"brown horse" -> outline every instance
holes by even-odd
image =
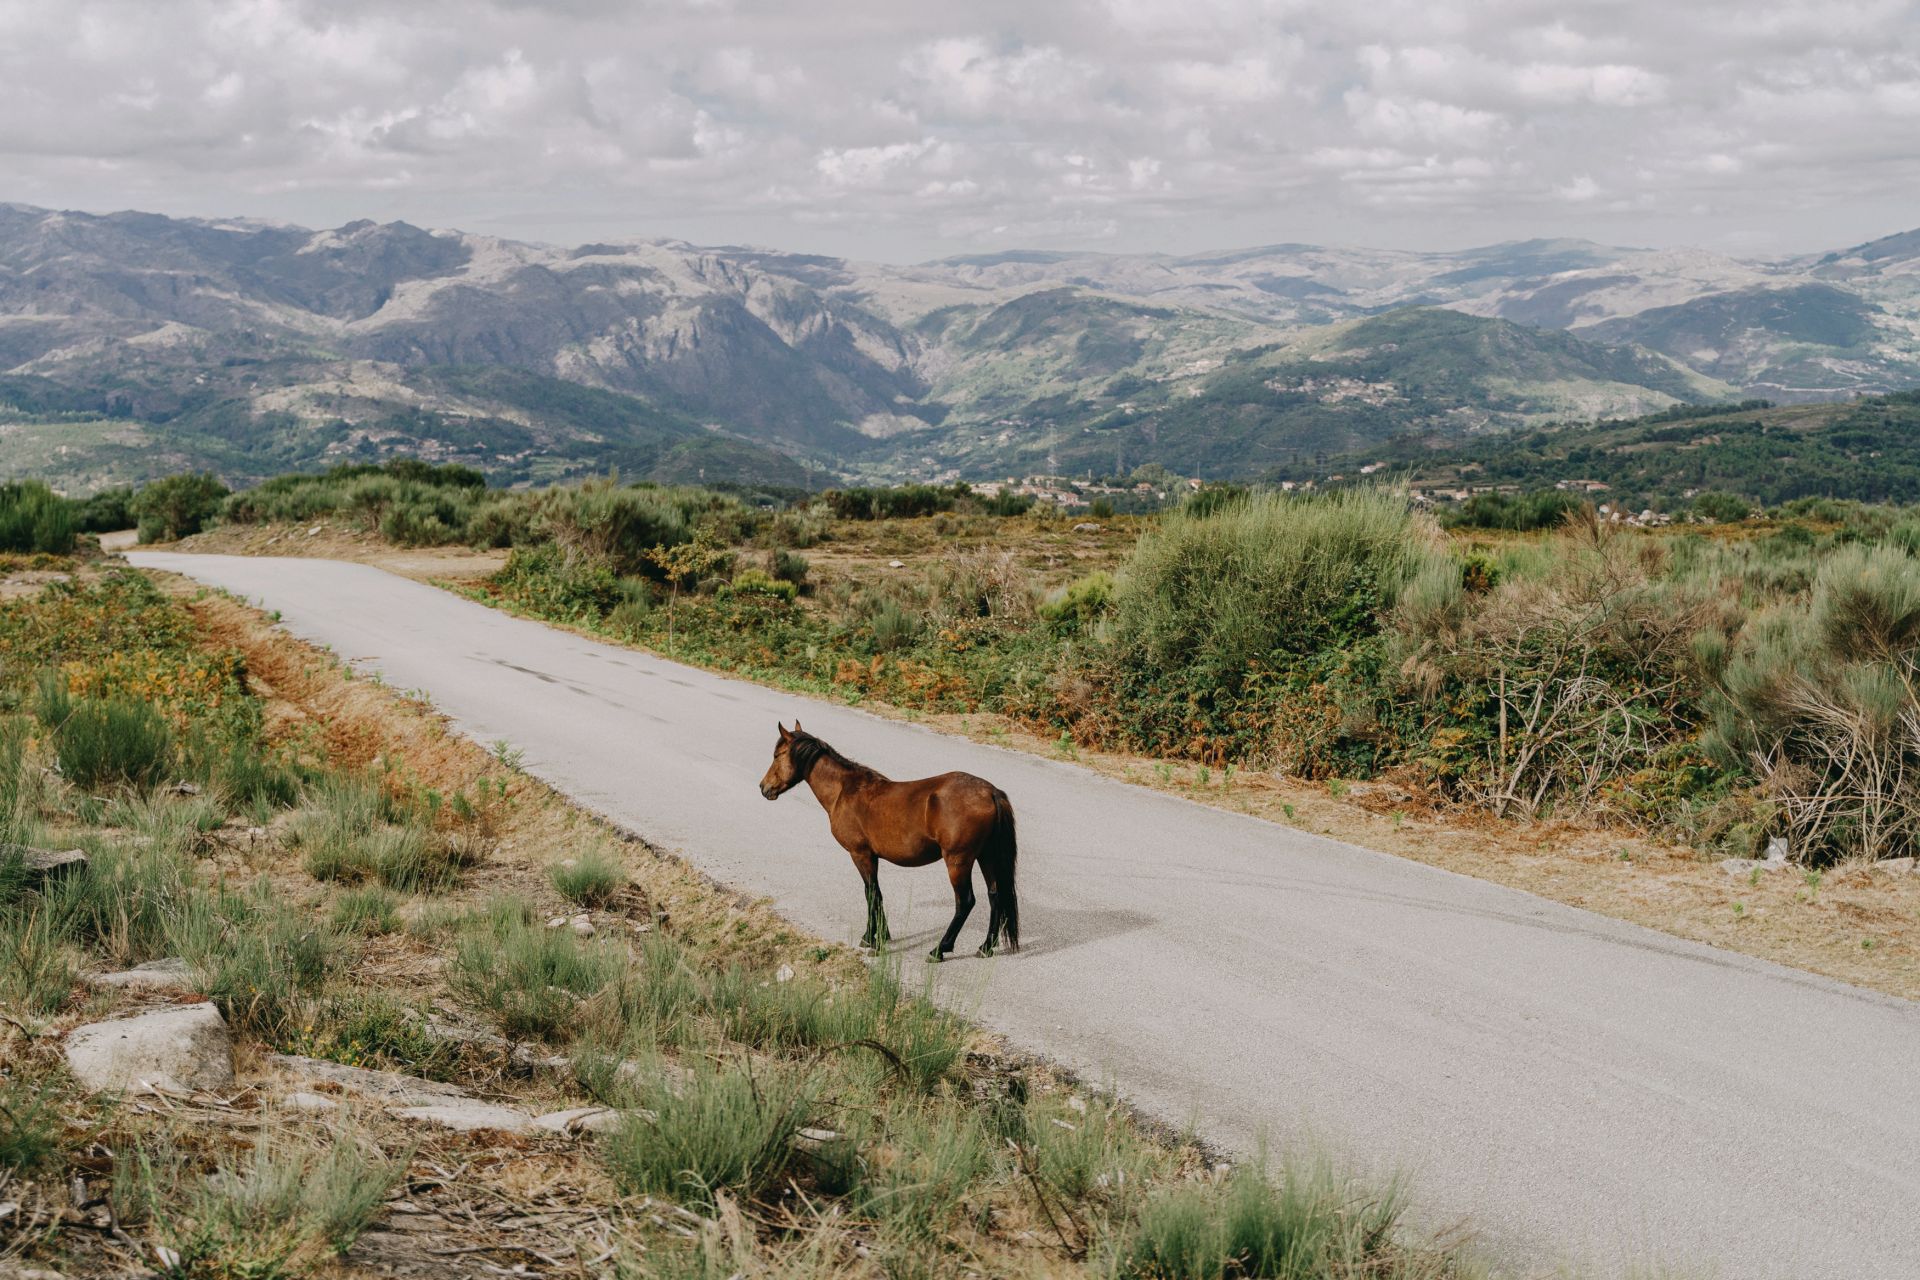
[[[987,937],[978,954],[992,956],[1004,925],[1008,951],[1018,952],[1019,932],[1015,869],[1017,850],[1013,810],[1004,792],[974,775],[952,772],[921,780],[897,782],[847,758],[819,738],[805,732],[797,721],[791,732],[781,725],[772,761],[760,784],[761,794],[772,801],[804,780],[829,815],[832,834],[850,854],[866,888],[867,924],[862,946],[872,947],[889,937],[877,874],[878,860],[913,868],[944,860],[955,898],[955,912],[943,938],[927,957],[936,963],[950,953],[975,901],[971,871],[978,860],[987,883],[990,911]]]

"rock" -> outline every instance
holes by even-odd
[[[1783,861],[1743,858],[1730,858],[1721,860],[1719,864],[1722,870],[1733,876],[1747,877],[1756,872],[1764,872],[1768,873],[1782,869],[1788,865]]]
[[[775,976],[776,982],[784,984],[793,980],[796,975],[794,970],[790,964],[782,963],[777,970]]]
[[[323,526],[317,524],[307,529],[306,536],[310,538],[317,535],[321,530]]]
[[[1075,533],[1097,533],[1102,531],[1103,526],[1097,523],[1085,522],[1074,524],[1072,531]]]
[[[815,1145],[824,1145],[841,1140],[843,1136],[840,1132],[828,1129],[807,1127],[796,1130],[795,1139],[803,1143]]]
[[[1899,876],[1913,874],[1916,868],[1916,857],[1902,857],[1881,860],[1875,864],[1876,868],[1890,875]]]
[[[533,1117],[521,1110],[474,1100],[450,1100],[437,1104],[396,1108],[389,1113],[397,1118],[413,1122],[434,1124],[458,1132],[489,1130],[521,1133],[534,1125]]]
[[[597,1106],[589,1106],[555,1112],[535,1117],[532,1122],[535,1127],[571,1136],[587,1133],[606,1133],[618,1128],[623,1121],[620,1113],[609,1108]]]
[[[469,1099],[467,1091],[457,1086],[393,1072],[374,1070],[292,1055],[274,1054],[269,1059],[270,1063],[287,1074],[307,1083],[327,1083],[394,1104],[424,1106]]]
[[[568,919],[564,916],[558,916],[548,919],[546,927],[550,929],[558,929],[564,927],[568,924]]]
[[[306,1091],[296,1091],[285,1096],[282,1100],[282,1105],[293,1110],[308,1112],[325,1112],[337,1110],[340,1104],[335,1100],[324,1095]]]
[[[888,562],[889,569],[899,569],[905,567],[904,561],[893,559]]]
[[[585,915],[575,916],[571,921],[571,929],[574,934],[583,938],[592,937],[596,931],[591,919]]]
[[[1765,860],[1770,863],[1783,864],[1789,859],[1789,844],[1785,837],[1776,836],[1769,839],[1765,855]]]
[[[88,856],[78,848],[58,851],[44,850],[25,845],[0,845],[0,861],[8,861],[16,855],[20,857],[29,882],[36,884],[78,872],[88,865]]]
[[[0,1261],[0,1280],[65,1280],[64,1274],[55,1270],[36,1267],[28,1267],[5,1261]]]
[[[177,958],[168,958],[145,963],[128,970],[92,975],[87,980],[93,986],[104,987],[169,990],[192,990],[195,984],[193,972],[185,961]]]
[[[92,1091],[160,1089],[188,1092],[229,1088],[233,1083],[232,1042],[226,1023],[212,1003],[200,1003],[80,1027],[67,1036],[64,1056],[77,1079]]]

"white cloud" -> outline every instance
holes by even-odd
[[[628,233],[764,242],[904,258],[1023,240],[1178,248],[1280,238],[1425,244],[1573,233],[1633,242],[1779,242],[1783,248],[1829,247],[1916,222],[1909,196],[1920,183],[1920,31],[1911,0],[1621,0],[1574,7],[1539,0],[1018,0],[980,0],[961,9],[927,0],[840,0],[810,7],[755,0],[206,0],[0,0],[0,200],[218,215],[260,214],[322,224],[368,214],[560,240]]]

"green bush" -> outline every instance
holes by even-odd
[[[1569,492],[1552,489],[1545,489],[1517,495],[1488,492],[1471,495],[1465,502],[1443,510],[1439,518],[1446,526],[1504,530],[1525,532],[1554,528],[1566,522],[1569,516],[1588,507],[1586,500]]]
[[[1756,771],[1796,858],[1817,862],[1850,856],[1893,857],[1920,851],[1920,749],[1911,728],[1920,721],[1920,696],[1911,674],[1920,667],[1920,562],[1891,547],[1845,546],[1824,560],[1807,599],[1784,602],[1753,616],[1729,645],[1705,638],[1696,648],[1713,681],[1713,726],[1705,745],[1728,769]]]
[[[1196,741],[1235,755],[1258,755],[1268,750],[1266,712],[1275,697],[1274,680],[1377,634],[1404,584],[1438,554],[1430,525],[1412,513],[1403,493],[1363,487],[1310,498],[1260,492],[1204,518],[1178,511],[1140,541],[1112,591],[1112,658],[1118,673],[1115,703],[1131,736],[1156,749],[1191,750]]]
[[[32,480],[0,484],[0,552],[67,554],[73,550],[78,521],[74,504],[55,494],[44,483]]]
[[[1385,1280],[1432,1280],[1460,1273],[1445,1255],[1401,1247],[1395,1236],[1401,1210],[1396,1196],[1370,1197],[1322,1172],[1296,1172],[1276,1182],[1258,1171],[1242,1168],[1220,1184],[1194,1184],[1160,1194],[1146,1204],[1116,1260],[1114,1275],[1132,1280],[1314,1280],[1332,1276],[1365,1276]]]
[[[63,691],[55,694],[52,681],[43,684],[39,712],[54,736],[55,752],[62,774],[80,788],[91,790],[120,785],[144,788],[155,786],[167,777],[174,759],[173,733],[167,722],[149,702],[120,697],[67,699]]]
[[[77,503],[75,514],[77,526],[82,532],[101,533],[115,532],[134,527],[137,521],[133,511],[134,488],[129,487],[104,488]]]
[[[145,485],[134,499],[131,510],[139,522],[140,542],[170,541],[197,533],[218,514],[230,490],[211,474],[182,474],[163,478]]]
[[[806,557],[788,550],[776,550],[768,556],[768,572],[776,580],[791,584],[798,590],[805,591],[809,568]]]
[[[1114,577],[1103,570],[1094,572],[1050,593],[1039,606],[1039,615],[1057,635],[1087,634],[1106,613],[1110,605],[1114,587]]]
[[[567,899],[579,905],[591,907],[604,905],[613,900],[630,880],[624,864],[617,854],[603,847],[593,846],[584,850],[574,858],[554,865],[549,870],[549,877],[555,888]]]
[[[577,1015],[583,1002],[628,979],[632,964],[621,947],[609,941],[579,939],[568,929],[548,929],[523,903],[500,903],[490,919],[468,932],[456,949],[449,982],[456,995],[494,1020],[502,1035],[513,1041],[541,1038],[563,1040],[577,1031]]]
[[[773,1187],[794,1160],[793,1134],[805,1124],[815,1101],[815,1087],[808,1073],[786,1065],[715,1064],[696,1058],[691,1070],[673,1075],[661,1070],[640,1073],[621,1100],[628,1113],[622,1127],[600,1138],[600,1153],[618,1183],[629,1192],[666,1195],[711,1208],[715,1193],[724,1190],[749,1199]]]
[[[319,1146],[281,1136],[267,1136],[207,1177],[188,1166],[179,1150],[140,1154],[128,1178],[129,1201],[144,1200],[150,1207],[158,1237],[176,1257],[168,1275],[197,1280],[283,1280],[312,1273],[337,1256],[345,1254],[377,1215],[390,1189],[405,1175],[405,1161],[389,1160],[369,1141],[334,1138]]]
[[[1694,514],[1701,519],[1717,523],[1737,522],[1746,519],[1751,513],[1751,504],[1744,498],[1734,494],[1709,491],[1697,495],[1693,500],[1692,509]]]
[[[798,590],[793,582],[776,579],[764,571],[756,568],[749,568],[739,572],[723,590],[723,595],[748,596],[791,603],[797,598]]]

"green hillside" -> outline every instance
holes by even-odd
[[[1420,488],[1492,487],[1533,490],[1581,480],[1606,484],[1605,499],[1624,506],[1672,509],[1699,491],[1729,492],[1768,506],[1808,497],[1835,497],[1871,502],[1920,503],[1920,390],[1842,403],[1758,407],[1754,404],[1688,413],[1667,412],[1632,421],[1535,431],[1450,445],[1408,437],[1369,450],[1271,470],[1268,479],[1300,481],[1358,474],[1362,468],[1381,464],[1375,473],[1404,477]]]

